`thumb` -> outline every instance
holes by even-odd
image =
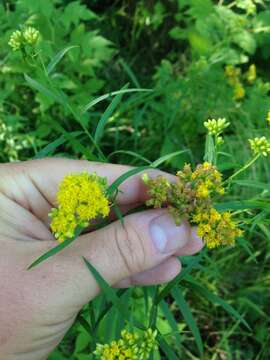
[[[81,260],[82,255],[91,263],[110,285],[113,285],[124,279],[153,268],[162,263],[176,253],[187,244],[191,235],[191,229],[187,222],[183,222],[180,226],[176,226],[172,217],[168,214],[166,210],[150,210],[126,216],[123,225],[119,220],[102,229],[80,237],[69,250],[71,256],[73,260],[70,270],[76,272],[76,277],[79,279],[81,291],[83,292],[81,299],[86,302],[97,294],[99,290],[98,286],[93,277],[91,282],[91,275],[85,265]]]

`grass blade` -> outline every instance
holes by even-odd
[[[105,126],[108,120],[111,116],[116,108],[120,102],[122,98],[123,94],[123,92],[121,92],[115,96],[105,111],[102,115],[100,121],[98,122],[96,130],[94,135],[94,139],[97,144],[100,140],[103,134]],[[124,90],[128,87],[128,84],[127,84],[119,91]]]
[[[150,92],[154,90],[150,89],[144,89],[140,88],[140,89],[135,88],[131,88],[129,89],[124,89],[120,90],[105,94],[93,100],[83,107],[82,112],[83,113],[87,112],[88,110],[100,102],[105,100],[111,97],[111,96],[115,96],[119,94],[123,94],[137,92]]]
[[[142,166],[130,170],[123,174],[114,181],[109,187],[107,191],[108,195],[111,196],[114,194],[114,193],[122,183],[130,177],[143,171],[152,168],[151,166]]]
[[[189,152],[189,150],[179,150],[181,151],[177,151],[163,156],[151,163],[152,167],[156,168],[157,167],[168,160],[171,159],[171,158],[184,153]]]
[[[172,294],[185,320],[193,335],[198,348],[199,352],[202,357],[203,354],[203,345],[200,333],[197,325],[195,320],[194,319],[191,311],[181,292],[180,288],[175,288],[172,290]]]
[[[250,331],[251,329],[249,325],[237,311],[230,305],[225,301],[218,296],[212,293],[204,287],[200,286],[197,282],[190,278],[188,279],[187,280],[189,285],[195,292],[199,293],[207,299],[213,303],[215,303],[219,305],[225,310],[233,317],[242,322]]]
[[[173,331],[173,335],[175,338],[176,343],[179,347],[180,349],[181,345],[181,338],[179,330],[178,325],[172,313],[169,308],[168,304],[163,300],[162,300],[160,304],[161,309],[165,317]]]
[[[53,58],[48,65],[46,69],[47,75],[48,75],[52,72],[55,67],[62,59],[67,52],[74,48],[78,48],[80,46],[76,45],[72,45],[74,46],[70,46],[66,47],[58,52]]]
[[[62,250],[66,247],[70,245],[80,234],[82,230],[83,229],[80,228],[76,229],[75,234],[72,238],[68,239],[49,250],[39,257],[32,263],[28,266],[27,270],[29,270],[33,268],[42,262],[46,260],[52,256],[56,254]]]
[[[33,79],[29,76],[26,74],[24,74],[24,77],[27,82],[30,86],[31,87],[40,92],[44,95],[63,105],[65,105],[65,104],[62,97],[57,94],[49,89],[45,86],[39,82]]]
[[[120,299],[117,295],[115,290],[112,288],[110,286],[106,281],[99,273],[91,263],[84,257],[83,258],[84,262],[86,265],[88,269],[93,276],[100,287],[105,296],[106,296],[107,300],[111,302],[119,312],[120,315],[125,317],[128,321],[129,315],[122,303]]]
[[[151,164],[151,161],[144,157],[132,151],[122,150],[119,150],[115,151],[108,156],[109,159],[115,155],[118,154],[124,154],[129,155],[133,157],[143,161],[149,164]]]
[[[170,345],[169,345],[161,334],[158,334],[157,339],[160,346],[160,347],[166,356],[166,359],[171,360],[179,360],[179,357],[175,354]]]
[[[54,141],[50,143],[37,153],[33,158],[34,159],[40,159],[52,154],[58,147],[64,144],[67,140],[65,136],[63,135]],[[83,134],[83,132],[77,131],[69,134],[69,135],[73,137],[77,137],[82,134]]]

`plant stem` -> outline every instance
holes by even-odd
[[[227,179],[225,180],[223,184],[229,182],[234,178],[251,166],[255,161],[259,158],[260,154],[258,154],[248,162],[241,168]]]

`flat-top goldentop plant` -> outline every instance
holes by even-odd
[[[67,238],[71,238],[74,236],[76,228],[84,228],[88,226],[90,222],[98,217],[104,217],[108,216],[110,210],[109,201],[106,196],[107,182],[105,178],[100,177],[94,173],[91,174],[85,173],[72,174],[65,176],[60,185],[57,195],[57,199],[58,207],[52,209],[49,215],[52,219],[51,224],[52,231],[57,239],[61,242]]]

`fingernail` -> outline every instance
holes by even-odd
[[[155,248],[160,252],[165,254],[168,253],[172,253],[182,247],[186,244],[189,238],[190,234],[190,227],[184,220],[180,226],[176,226],[174,220],[171,215],[165,214],[167,215],[162,215],[152,220],[150,224],[150,232]]]

